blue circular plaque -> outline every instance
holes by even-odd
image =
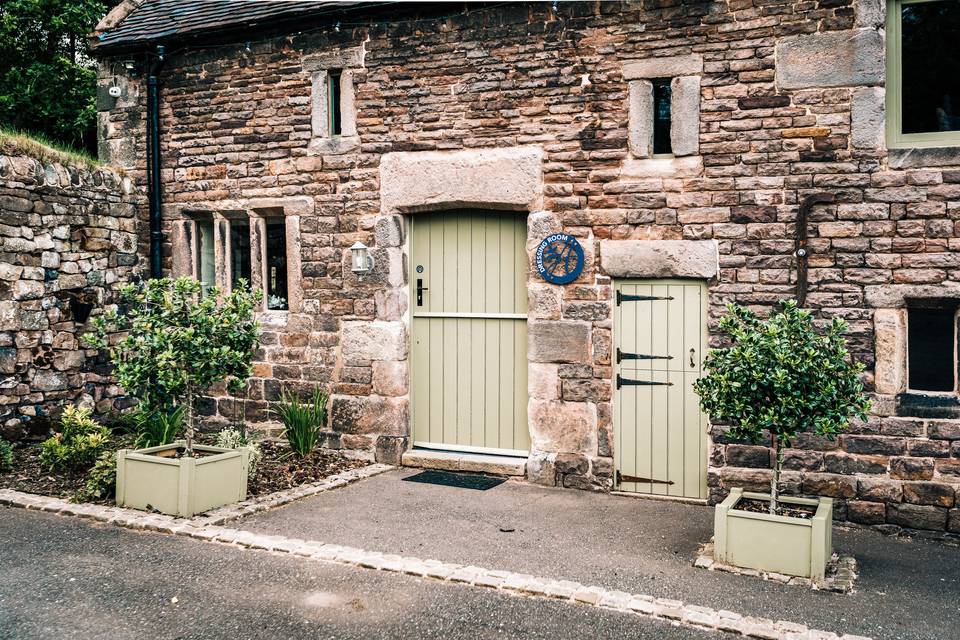
[[[561,285],[569,283],[577,279],[584,267],[584,253],[582,247],[575,237],[562,233],[557,233],[546,237],[539,245],[535,254],[535,265],[542,278],[549,283]]]

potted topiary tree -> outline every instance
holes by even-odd
[[[185,439],[168,444],[136,450],[120,450],[117,457],[117,504],[156,511],[186,517],[245,498],[250,451],[195,444],[195,398],[217,383],[225,383],[231,392],[243,390],[251,373],[254,352],[260,341],[260,328],[253,315],[261,292],[252,293],[243,284],[227,295],[214,288],[204,291],[201,282],[185,277],[174,280],[156,279],[121,289],[121,311],[110,309],[94,321],[94,332],[84,338],[94,348],[108,349],[117,382],[149,410],[176,404],[185,412]]]
[[[731,565],[822,580],[832,551],[832,499],[780,496],[780,483],[784,446],[789,447],[799,434],[806,431],[832,438],[848,427],[850,417],[865,419],[869,406],[860,377],[864,365],[851,361],[844,336],[848,326],[842,319],[835,319],[821,332],[816,331],[810,313],[799,309],[795,302],[787,301],[765,321],[750,310],[732,305],[720,322],[720,331],[729,338],[731,346],[712,350],[703,362],[707,374],[695,383],[701,407],[714,421],[729,424],[728,436],[756,443],[768,437],[774,458],[769,494],[745,492],[735,487],[715,511],[715,560]]]

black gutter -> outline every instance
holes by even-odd
[[[163,239],[161,217],[162,193],[160,141],[160,85],[158,77],[165,61],[165,47],[159,44],[156,48],[156,57],[149,65],[147,85],[147,124],[148,142],[147,146],[148,158],[149,221],[150,229],[150,272],[153,279],[162,277],[162,245]]]

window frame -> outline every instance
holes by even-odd
[[[960,147],[960,131],[912,133],[902,133],[902,51],[901,47],[902,29],[902,7],[906,5],[930,3],[944,0],[889,0],[887,5],[886,28],[886,40],[887,44],[886,59],[886,136],[888,148],[917,148]]]

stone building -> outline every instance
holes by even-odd
[[[127,0],[102,21],[94,38],[100,64],[98,109],[102,156],[154,188],[142,220],[158,226],[141,243],[164,273],[187,274],[229,288],[243,278],[266,290],[264,343],[246,398],[209,398],[211,421],[245,411],[248,419],[271,427],[268,405],[284,389],[328,388],[331,398],[326,446],[355,450],[388,462],[523,474],[533,483],[717,501],[730,486],[765,487],[770,476],[768,448],[730,441],[700,414],[691,387],[727,302],[765,308],[796,297],[820,319],[840,317],[850,322],[852,355],[866,363],[874,415],[834,441],[804,435],[786,454],[788,491],[837,497],[837,517],[861,523],[960,532],[960,405],[958,401],[956,315],[960,294],[960,61],[943,39],[960,27],[960,4],[949,0],[666,0],[450,4],[214,1]]]

